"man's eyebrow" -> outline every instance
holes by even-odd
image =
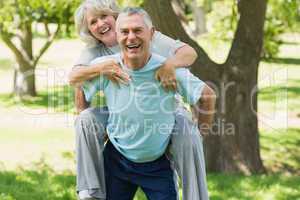
[[[122,33],[124,31],[128,31],[128,28],[121,28],[119,29]]]
[[[141,26],[139,27],[138,27],[131,28],[135,30],[136,29],[143,29],[145,28]],[[130,28],[125,27],[121,28],[123,27],[120,27],[120,30],[128,30]]]

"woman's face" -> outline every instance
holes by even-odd
[[[109,47],[117,44],[116,34],[115,27],[115,20],[114,16],[105,13],[97,14],[95,12],[87,10],[86,15],[87,22],[88,24],[88,28],[90,32],[97,40],[101,41],[104,45]]]

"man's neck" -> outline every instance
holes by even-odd
[[[133,70],[137,70],[142,68],[146,65],[149,60],[151,56],[150,52],[148,55],[147,55],[142,59],[143,58],[137,59],[126,59],[124,56],[123,60],[124,64],[129,68]]]

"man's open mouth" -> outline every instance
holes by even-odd
[[[137,49],[142,45],[140,44],[130,44],[125,46],[127,47],[127,48],[131,50],[136,49]]]

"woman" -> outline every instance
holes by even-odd
[[[75,22],[77,26],[79,35],[87,44],[75,66],[70,74],[70,83],[78,88],[76,92],[77,100],[77,107],[84,109],[89,102],[84,102],[83,94],[79,87],[82,82],[89,80],[101,74],[118,84],[122,84],[130,82],[129,76],[112,60],[101,64],[89,65],[90,61],[97,57],[108,55],[121,51],[117,45],[115,29],[115,21],[118,14],[118,9],[114,1],[94,0],[88,0],[83,2],[76,12]],[[105,183],[102,150],[103,152],[105,138],[104,137],[108,113],[106,108],[89,108],[80,113],[75,123],[76,131],[77,173],[77,189],[80,199],[89,198],[105,199]],[[183,198],[195,200],[200,199],[208,199],[206,184],[205,166],[202,145],[202,139],[196,125],[192,122],[187,111],[181,106],[177,106],[175,132],[171,139],[171,143],[168,154],[175,169],[182,179],[183,185]],[[191,65],[195,60],[197,55],[191,47],[179,41],[176,41],[156,31],[152,43],[152,51],[168,58],[162,67],[157,71],[156,76],[166,90],[176,90],[176,85],[175,68],[178,67]]]

